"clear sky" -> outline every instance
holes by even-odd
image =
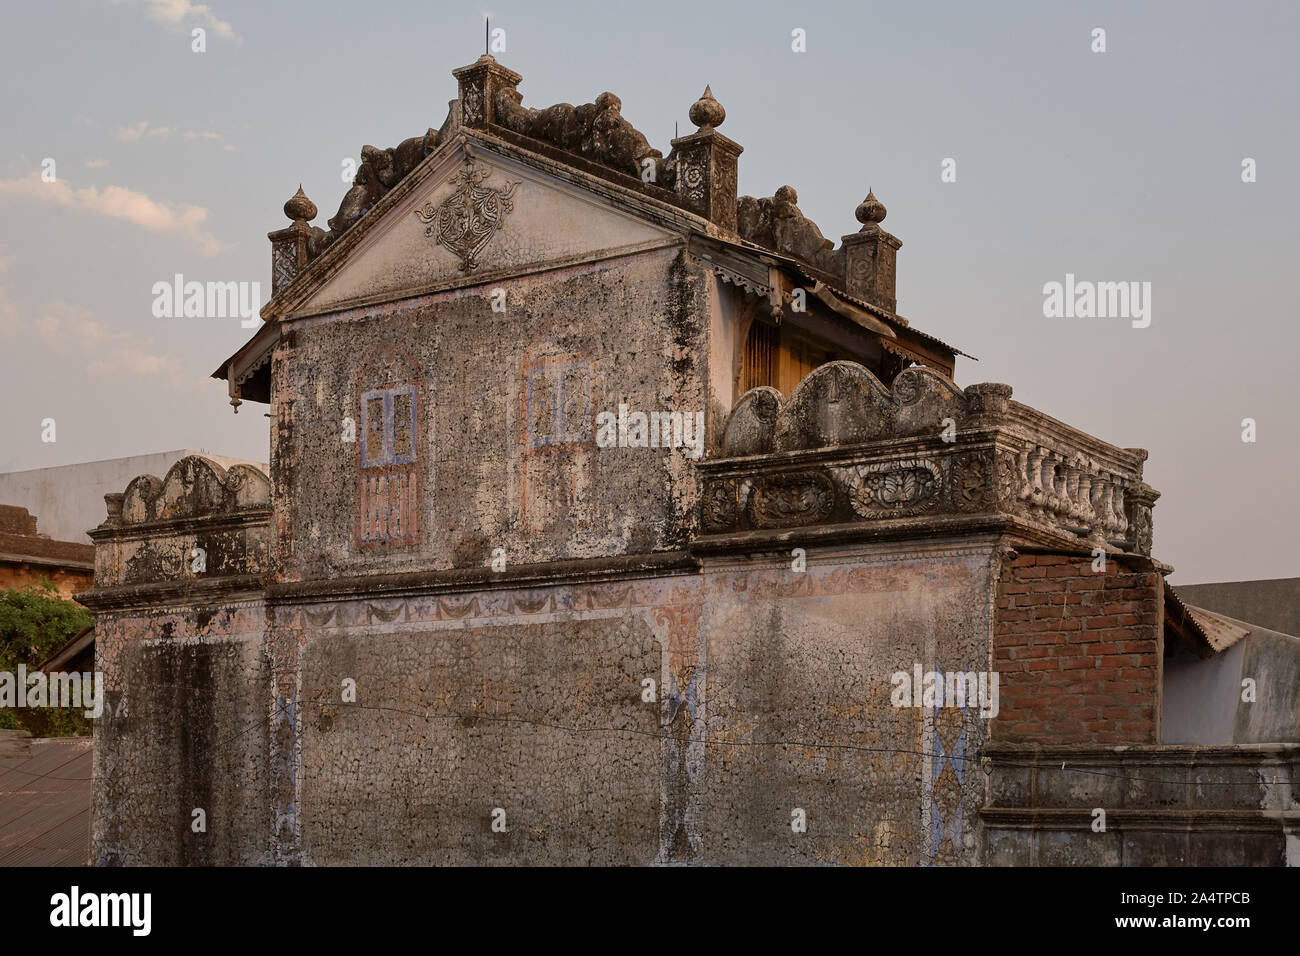
[[[870,186],[890,210],[884,226],[899,237],[898,308],[915,325],[980,358],[958,361],[957,383],[1008,382],[1017,399],[1119,446],[1148,448],[1147,480],[1164,494],[1155,508],[1155,555],[1178,568],[1173,583],[1300,576],[1295,484],[1300,458],[1297,277],[1300,139],[1300,2],[950,3],[497,2],[491,4],[130,0],[7,2],[0,40],[0,472],[185,447],[266,461],[269,431],[264,406],[249,403],[232,416],[222,384],[207,376],[251,334],[235,319],[154,318],[152,286],[178,273],[197,281],[260,281],[269,294],[269,231],[287,224],[280,207],[300,183],[328,219],[345,191],[340,169],[364,144],[391,146],[442,122],[456,86],[450,72],[482,53],[484,12],[507,33],[499,61],[521,73],[525,106],[589,102],[606,89],[622,98],[624,115],[662,152],[707,82],[728,113],[722,131],[741,144],[740,192],[765,197],[785,183],[797,188],[800,207],[832,240],[857,229],[853,211]],[[1043,286],[1070,273],[1082,280],[1151,282],[1151,323],[1043,317]],[[206,53],[192,52],[191,28],[206,29]],[[1242,419],[1256,419],[1257,442],[1242,442]],[[941,182],[941,163],[956,160],[956,182]],[[42,442],[44,418],[56,419],[56,442]],[[791,50],[793,29],[806,31],[806,53]],[[54,159],[56,183],[39,181],[45,159]],[[1243,159],[1255,159],[1256,182],[1242,182]],[[1093,52],[1095,28],[1105,29],[1105,53]]]

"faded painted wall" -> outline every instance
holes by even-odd
[[[705,409],[702,299],[706,280],[675,248],[510,281],[504,312],[493,312],[489,289],[450,291],[374,309],[360,309],[299,321],[278,350],[273,366],[277,415],[273,454],[279,559],[285,580],[403,570],[484,567],[499,547],[510,564],[661,550],[682,545],[697,499],[692,471],[682,451],[595,448],[593,418],[626,402],[634,409]],[[356,425],[356,442],[341,442],[346,418]]]
[[[898,670],[986,670],[990,649],[991,546],[965,544],[904,551],[886,547],[814,559],[802,574],[784,564],[711,568],[706,573],[595,584],[309,604],[277,610],[277,627],[293,633],[301,649],[300,766],[290,775],[299,782],[283,802],[296,808],[302,863],[534,864],[765,863],[974,863],[980,851],[975,814],[984,800],[983,777],[960,758],[983,744],[985,722],[975,712],[891,707],[891,675]],[[808,833],[792,832],[791,813],[797,807],[807,814]],[[658,703],[642,701],[645,678],[655,680]],[[505,811],[506,833],[490,829],[495,807]],[[343,702],[344,680],[356,681],[356,703]]]

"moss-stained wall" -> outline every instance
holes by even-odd
[[[272,461],[281,574],[289,580],[393,570],[483,567],[501,547],[509,564],[669,549],[683,544],[697,499],[691,463],[680,450],[596,447],[594,416],[626,402],[632,409],[705,411],[706,277],[673,248],[509,280],[496,286],[439,293],[391,305],[302,320],[288,332],[274,359],[276,425]],[[494,311],[492,292],[500,287],[504,311]]]
[[[103,715],[96,723],[94,811],[92,862],[99,865],[255,865],[269,863],[267,832],[267,702],[268,670],[265,654],[265,615],[260,602],[146,612],[100,613],[96,625],[96,668],[104,673],[106,699]]]

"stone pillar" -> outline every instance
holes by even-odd
[[[272,247],[272,296],[291,283],[307,266],[309,257],[308,242],[312,229],[308,223],[317,215],[317,207],[305,195],[300,184],[296,194],[287,201],[283,207],[286,215],[293,222],[289,227],[268,234]]]
[[[886,216],[886,207],[869,191],[868,197],[857,207],[856,216],[863,225],[860,232],[842,237],[842,246],[845,256],[845,286],[849,293],[892,313],[896,312],[896,254],[902,242],[881,228],[879,224]]]
[[[699,128],[695,133],[671,140],[677,159],[676,190],[691,211],[701,215],[728,232],[735,233],[737,229],[737,181],[738,157],[744,148],[715,130],[725,120],[725,111],[707,86],[704,94],[690,109],[689,118]]]
[[[501,65],[490,54],[483,54],[475,63],[452,71],[459,84],[459,108],[461,125],[472,127],[483,127],[496,122],[496,94],[504,89],[514,90],[522,80],[521,75]]]
[[[1160,493],[1144,482],[1138,481],[1130,490],[1125,500],[1126,515],[1132,550],[1140,554],[1150,556],[1153,544],[1153,521],[1152,510]]]

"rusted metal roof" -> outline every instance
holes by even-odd
[[[93,753],[93,739],[86,737],[30,739],[25,732],[0,731],[0,867],[29,866],[86,866],[89,860]]]
[[[1251,632],[1249,626],[1205,609],[1186,604],[1166,580],[1164,587],[1166,633],[1175,635],[1189,644],[1200,657],[1207,658],[1231,647]]]
[[[1191,605],[1185,605],[1188,616],[1197,623],[1204,633],[1209,644],[1217,652],[1228,649],[1250,633],[1250,629],[1216,613]]]

